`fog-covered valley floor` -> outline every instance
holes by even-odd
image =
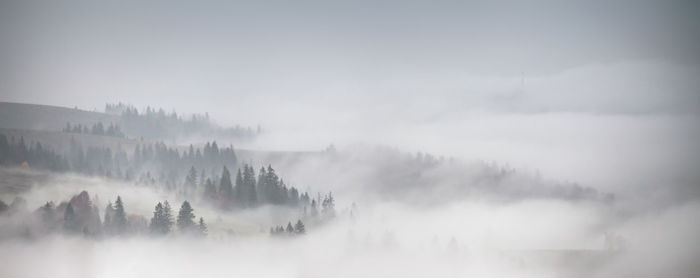
[[[314,159],[322,160],[329,174],[315,176],[324,180],[335,175],[350,182],[336,182],[337,214],[333,220],[320,224],[307,223],[306,234],[302,236],[271,236],[267,228],[303,217],[299,208],[267,206],[243,210],[225,211],[212,207],[203,200],[192,201],[195,216],[207,219],[208,232],[205,238],[188,236],[174,232],[166,236],[155,236],[147,232],[113,236],[90,237],[60,233],[44,235],[11,230],[29,224],[20,212],[3,214],[0,256],[5,263],[1,273],[3,277],[49,276],[56,277],[117,277],[121,276],[158,277],[206,276],[211,277],[248,276],[283,277],[346,277],[369,276],[391,277],[460,276],[522,277],[652,277],[660,275],[691,278],[698,270],[695,261],[700,255],[695,247],[700,229],[691,220],[700,216],[700,202],[691,201],[658,209],[637,210],[640,205],[630,205],[625,196],[615,196],[615,201],[588,195],[525,194],[525,190],[511,191],[509,183],[529,182],[528,178],[511,172],[513,181],[487,181],[499,191],[473,190],[461,197],[439,195],[441,183],[449,183],[450,171],[442,170],[442,178],[431,177],[435,191],[421,195],[434,200],[425,203],[419,194],[427,189],[405,185],[403,190],[418,190],[416,194],[392,196],[385,190],[375,191],[355,184],[384,185],[369,180],[380,179],[374,171],[357,171],[344,175],[334,172],[334,168],[346,169],[348,162],[339,157],[350,155],[342,150],[330,154],[322,151],[309,158],[306,167],[296,161],[294,170],[299,178],[320,167]],[[96,208],[103,208],[108,199],[121,196],[128,214],[151,217],[154,203],[165,200],[178,205],[184,199],[173,192],[154,186],[134,184],[118,180],[24,169],[1,169],[5,191],[0,197],[4,200],[20,195],[25,201],[24,207],[34,210],[50,200],[59,203],[84,190],[88,191]],[[411,156],[380,148],[374,156],[352,149],[354,164],[359,159],[368,168],[387,168],[380,160],[401,161],[388,158],[389,154]],[[485,171],[492,166],[467,164],[475,172]],[[10,183],[20,187],[7,192]],[[543,181],[535,186],[545,187],[549,184]],[[474,173],[456,176],[461,180]],[[383,157],[372,162],[367,157]],[[421,171],[422,175],[430,176],[429,171]]]

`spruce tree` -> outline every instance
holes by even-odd
[[[122,197],[118,196],[115,205],[114,217],[113,217],[112,221],[114,228],[114,232],[121,235],[125,233],[127,228],[127,221],[123,203],[121,198]]]
[[[197,172],[193,165],[189,171],[185,181],[185,191],[187,195],[187,196],[191,196],[196,190],[197,184]]]
[[[248,205],[252,207],[256,206],[259,200],[258,195],[259,197],[257,188],[261,185],[258,184],[256,187],[256,182],[254,169],[250,166],[246,165],[245,164],[243,174],[243,182],[244,186],[245,198],[247,201]]]
[[[258,177],[257,182],[257,186],[258,196],[260,196],[260,202],[263,204],[269,203],[271,202],[271,198],[269,186],[268,177],[266,171],[264,167],[261,167]],[[250,176],[250,173],[253,173],[253,169],[251,165],[248,172]]]
[[[246,207],[248,206],[246,198],[245,186],[244,186],[242,174],[240,168],[237,171],[235,181],[235,188],[234,186],[236,205],[239,207]]]
[[[294,229],[291,223],[292,222],[288,222],[288,224],[286,228],[286,232],[291,235],[292,234],[294,233]]]
[[[206,236],[208,231],[207,227],[203,219],[203,217],[200,217],[199,222],[198,229],[201,236]]]
[[[222,172],[219,191],[219,195],[222,202],[224,208],[229,208],[232,203],[233,197],[233,186],[231,182],[231,178],[230,173],[224,165]]]
[[[335,205],[334,200],[332,193],[332,192],[325,196],[325,197],[322,203],[322,210],[323,218],[326,219],[330,219],[334,217],[335,217]]]
[[[177,220],[178,229],[183,233],[190,232],[195,225],[194,221],[195,215],[193,214],[193,210],[188,201],[184,201],[181,207],[178,215]]]
[[[286,185],[282,179],[280,179],[279,185],[276,189],[278,204],[289,204],[289,191]]]
[[[216,200],[217,194],[216,188],[211,180],[212,179],[207,178],[205,183],[205,187],[204,194],[205,198],[210,201]]]
[[[153,216],[151,219],[149,228],[152,234],[160,235],[161,234],[165,234],[163,227],[164,227],[164,212],[162,203],[159,202],[155,207],[154,211]]]
[[[295,224],[294,230],[295,234],[305,234],[305,227],[302,221],[301,220],[297,220],[299,221]]]
[[[288,204],[295,207],[299,206],[300,201],[299,197],[299,193],[297,189],[295,187],[291,187],[289,191],[289,197]]]
[[[173,230],[172,229],[173,223],[174,223],[172,210],[170,205],[168,201],[166,199],[163,204],[163,216],[162,225],[163,233],[166,234]]]
[[[266,176],[265,181],[266,179],[266,194],[268,197],[268,201],[273,204],[282,204],[281,191],[281,187],[279,178],[272,167],[268,165]]]
[[[105,209],[104,220],[103,225],[104,231],[108,233],[112,233],[113,229],[113,218],[115,209],[114,208],[111,202],[112,201],[109,201]]]

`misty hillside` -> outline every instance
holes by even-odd
[[[364,198],[351,194],[360,188],[366,198],[366,193],[373,193],[372,198],[422,204],[432,204],[476,198],[484,198],[503,201],[512,201],[533,198],[546,198],[613,203],[615,198],[614,194],[606,193],[578,183],[552,180],[535,173],[519,171],[508,166],[495,163],[488,163],[477,159],[463,160],[452,158],[439,157],[426,153],[407,153],[390,147],[358,145],[341,150],[332,148],[317,152],[256,152],[244,150],[237,151],[239,160],[265,165],[270,163],[283,170],[299,174],[293,182],[311,186],[331,188],[342,196],[353,198]]]
[[[101,135],[116,137],[125,137],[152,140],[186,140],[206,138],[243,141],[252,138],[262,131],[260,127],[255,130],[250,127],[221,127],[210,120],[208,114],[201,115],[195,114],[184,117],[174,112],[166,113],[162,108],[158,109],[149,107],[140,111],[136,107],[122,103],[116,104],[106,104],[104,112],[89,111],[53,106],[5,102],[0,102],[0,128],[51,131],[61,131],[71,133]]]
[[[85,133],[25,130],[19,129],[0,129],[3,153],[9,154],[7,158],[0,160],[4,165],[16,167],[25,162],[33,169],[77,173],[163,187],[183,195],[194,196],[212,194],[205,192],[206,179],[211,178],[213,185],[218,186],[222,167],[227,167],[234,173],[241,170],[245,173],[250,165],[251,177],[271,166],[284,173],[294,173],[285,177],[279,186],[285,191],[287,186],[295,190],[302,189],[309,191],[333,191],[345,197],[347,201],[360,201],[364,199],[390,200],[418,204],[436,204],[478,198],[506,201],[513,201],[534,198],[544,198],[592,201],[610,203],[614,201],[614,195],[575,183],[554,181],[529,173],[522,173],[508,167],[474,160],[470,162],[420,153],[412,154],[386,147],[361,145],[339,150],[332,146],[323,151],[302,152],[251,150],[239,149],[232,145],[218,145],[215,141],[202,144],[178,145],[151,140],[133,139]],[[190,189],[183,185],[184,181],[200,188]],[[188,181],[193,174],[193,181]]]
[[[99,122],[108,123],[117,123],[120,121],[118,116],[105,114],[100,112],[87,111],[73,108],[34,104],[4,102],[0,102],[0,128],[21,129],[35,130],[58,131],[62,130],[68,122],[83,125],[91,126]]]
[[[18,140],[23,137],[26,142],[38,142],[45,146],[54,150],[62,152],[68,150],[72,141],[79,141],[86,147],[106,147],[114,149],[120,147],[127,150],[132,151],[138,143],[143,141],[133,139],[89,134],[71,133],[56,131],[51,131],[24,129],[16,129],[0,128],[0,134],[4,135],[10,140]]]

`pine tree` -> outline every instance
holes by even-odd
[[[190,161],[194,159],[194,148],[192,144],[189,145],[189,150],[186,155],[186,159],[190,160]]]
[[[233,186],[231,182],[231,178],[230,173],[224,165],[222,172],[221,180],[220,183],[219,194],[224,208],[229,208],[232,203],[233,197]]]
[[[274,169],[269,164],[268,166],[266,176],[265,181],[266,179],[266,194],[268,197],[268,201],[273,204],[281,204],[282,202],[281,195],[280,190],[281,192],[281,187],[279,178],[276,174]]]
[[[104,221],[103,225],[105,232],[110,233],[112,233],[113,229],[113,218],[115,210],[111,202],[110,200],[105,208]]]
[[[163,204],[163,216],[162,225],[163,233],[167,234],[168,233],[173,230],[172,229],[173,223],[174,223],[172,210],[170,205],[168,201],[166,199]]]
[[[192,194],[196,191],[197,183],[197,172],[193,165],[189,171],[185,181],[185,191],[187,196],[192,196]]]
[[[289,204],[289,191],[286,185],[283,180],[284,179],[280,179],[279,185],[276,189],[276,193],[277,199],[278,204]]]
[[[194,221],[195,215],[193,214],[193,210],[188,201],[184,201],[181,207],[178,215],[177,220],[178,229],[183,233],[190,232],[195,225]]]
[[[207,200],[211,201],[216,200],[217,194],[216,188],[211,180],[212,179],[207,178],[205,184],[205,188],[204,195]]]
[[[259,183],[256,187],[256,182],[254,169],[250,166],[246,165],[245,164],[243,174],[243,181],[245,198],[247,201],[248,205],[252,207],[256,206],[259,200],[257,187],[259,187]]]
[[[206,236],[208,231],[207,227],[203,219],[203,217],[200,217],[199,222],[198,229],[200,233],[201,236]]]
[[[291,223],[292,222],[288,222],[288,224],[286,228],[286,232],[291,235],[292,234],[294,233],[294,229]]]
[[[299,221],[295,224],[294,231],[295,234],[305,234],[305,227],[302,221],[301,220],[297,220]]]
[[[115,207],[114,216],[112,220],[114,228],[115,233],[120,234],[120,235],[125,233],[126,232],[127,224],[126,214],[124,208],[124,206],[122,200],[120,196],[118,196],[116,201],[115,203]]]
[[[164,227],[164,211],[163,206],[159,201],[155,207],[154,213],[150,223],[150,230],[152,234],[165,234],[163,227]]]
[[[246,207],[248,206],[246,198],[245,190],[243,182],[242,174],[240,169],[239,167],[236,174],[234,192],[235,190],[235,197],[236,203],[238,207]]]
[[[332,192],[325,196],[325,197],[322,203],[322,210],[323,218],[326,219],[330,219],[335,217],[335,207],[334,200],[332,193]]]
[[[299,206],[300,201],[299,197],[299,193],[297,189],[295,187],[291,187],[291,188],[289,191],[289,199],[288,204],[295,207]]]
[[[259,197],[260,195],[260,201],[262,204],[269,203],[271,202],[271,198],[269,186],[268,177],[266,171],[264,167],[261,167],[258,177],[257,182],[257,191]],[[252,173],[253,171],[252,166],[251,166],[249,171],[247,172]]]

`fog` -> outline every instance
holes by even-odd
[[[143,137],[117,114],[102,118],[118,120],[126,134],[116,140],[91,131],[59,132],[62,127],[22,127],[21,119],[0,129],[12,148],[21,135],[31,150],[36,142],[66,161],[66,168],[44,169],[34,160],[54,154],[0,151],[0,200],[10,206],[5,212],[0,208],[0,277],[232,277],[434,277],[698,277],[700,226],[694,222],[700,218],[700,54],[700,5],[682,1],[547,1],[538,3],[457,1],[282,1],[244,2],[126,1],[107,3],[86,1],[0,0],[0,101],[50,105],[105,113],[105,104],[123,103],[139,111],[131,122],[145,122],[141,130],[176,123],[179,136]],[[127,217],[143,230],[111,236],[106,229],[72,234],[63,230],[65,203],[85,190],[103,222],[106,204],[121,196]],[[307,202],[271,201],[262,187],[252,188],[256,204],[229,203],[240,194],[236,173],[252,166],[254,180],[270,164],[285,186],[307,194],[321,206],[332,191],[336,210],[317,219],[307,215]],[[207,223],[206,237],[194,237],[174,228],[168,235],[153,235],[151,223],[156,203],[168,200],[175,215],[184,201],[191,203],[194,215]],[[43,227],[40,206],[54,201],[58,228]],[[279,236],[268,231],[304,220],[306,233]],[[245,137],[225,136],[217,128],[260,127]],[[77,113],[68,118],[55,111],[46,115],[74,125],[90,115]],[[206,115],[207,133],[181,128],[196,124],[194,115]],[[233,151],[222,156],[205,154],[213,141]],[[223,198],[226,166],[236,193]],[[190,166],[195,171],[194,192],[187,192]],[[215,197],[208,199],[205,178],[213,180]],[[163,140],[164,155],[145,152]],[[108,148],[107,160],[93,153],[100,147]],[[27,201],[22,210],[11,204],[15,199]],[[82,160],[84,145],[94,160]],[[203,155],[187,154],[189,146]],[[83,123],[95,124],[98,118],[85,119]]]
[[[194,239],[178,236],[159,238],[140,236],[96,240],[59,235],[29,240],[2,240],[0,256],[5,264],[1,272],[4,277],[42,276],[63,277],[171,276],[182,277],[194,275],[216,277],[235,275],[250,275],[272,277],[316,277],[325,276],[354,277],[366,275],[418,277],[429,275],[447,276],[480,275],[503,277],[562,277],[657,276],[692,277],[698,270],[694,262],[700,254],[693,246],[699,231],[697,225],[687,220],[699,216],[700,203],[696,202],[633,217],[622,216],[618,208],[595,202],[575,202],[547,199],[529,199],[515,202],[470,201],[420,207],[399,202],[379,202],[362,207],[351,217],[342,212],[332,224],[318,227],[302,238],[270,238],[265,234],[251,234],[239,233],[233,236],[219,236],[224,226],[241,229],[228,219],[247,219],[237,214],[224,215],[226,219],[210,226],[209,238]],[[62,197],[81,188],[93,191],[100,196],[121,194],[130,213],[150,213],[153,202],[168,197],[153,190],[70,176],[51,179],[52,184],[24,194],[30,207],[40,204],[40,200]],[[605,233],[625,235],[626,250],[606,251]],[[195,205],[195,213],[212,219],[218,213]],[[257,214],[256,219],[262,219],[262,210],[240,214]],[[563,255],[549,254],[557,250],[573,253]]]

